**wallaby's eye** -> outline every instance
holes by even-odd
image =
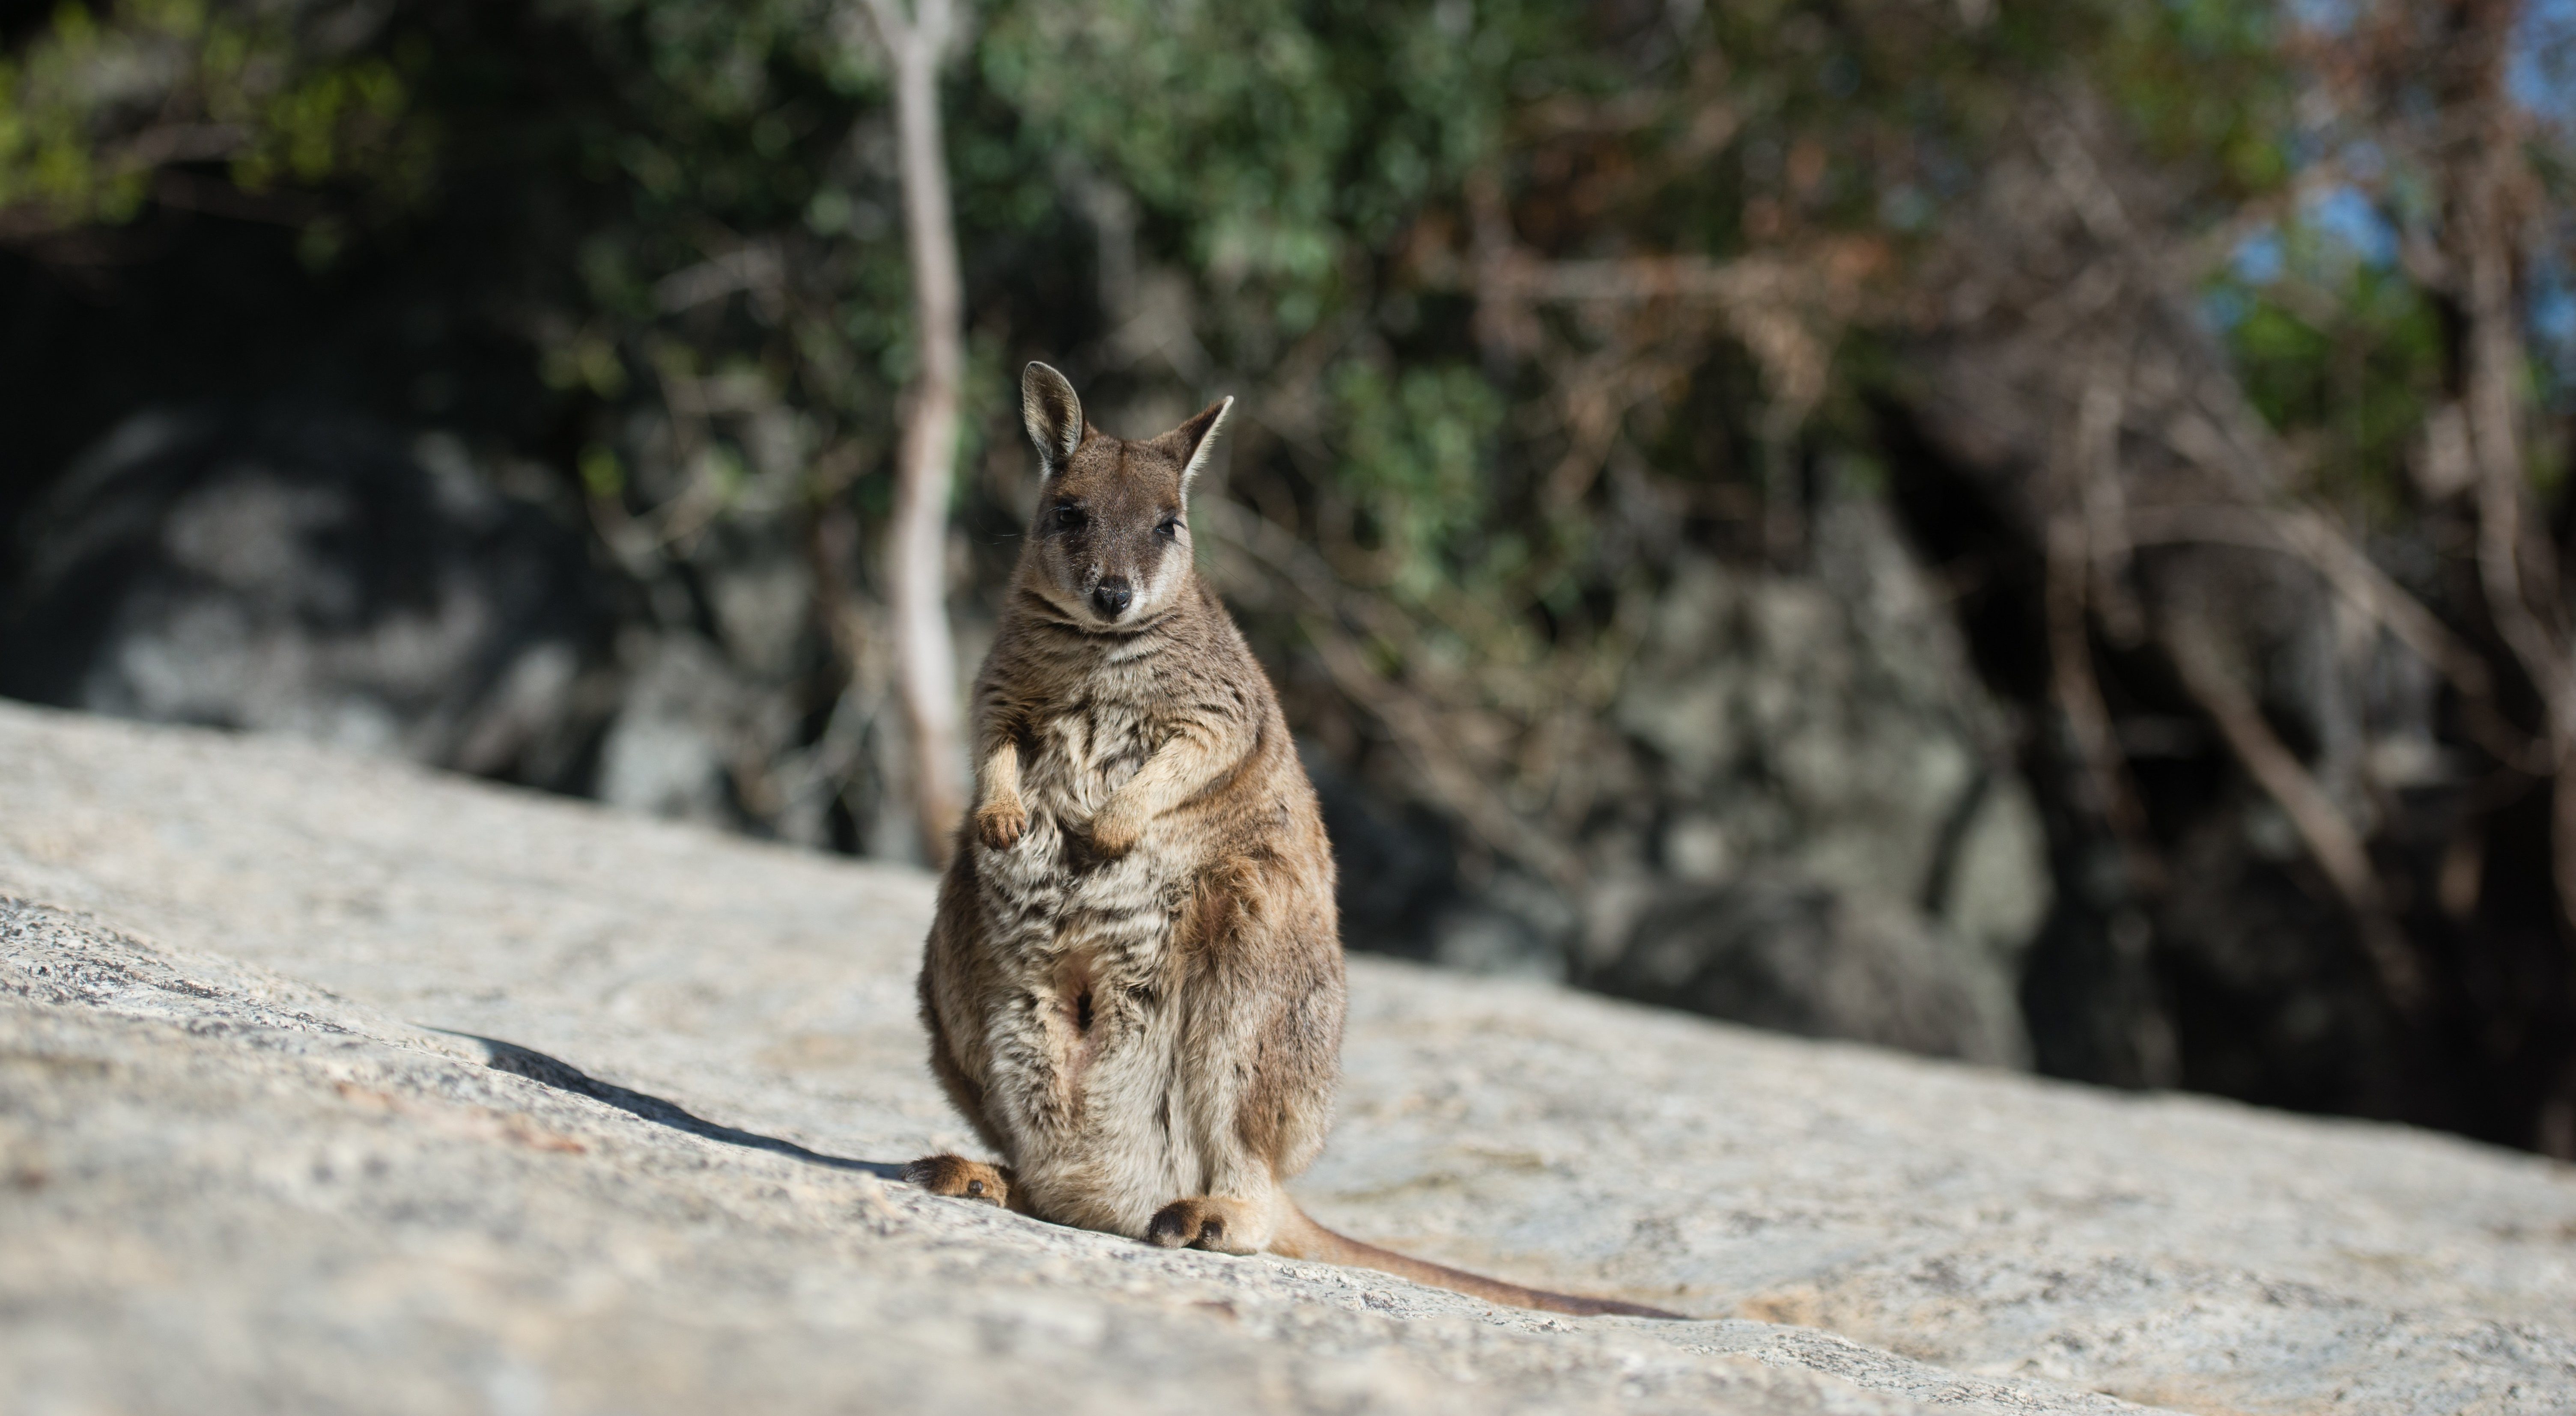
[[[1055,524],[1060,528],[1066,530],[1078,530],[1087,523],[1087,516],[1079,506],[1069,503],[1058,503],[1053,512]]]
[[[1157,526],[1157,533],[1167,539],[1177,539],[1180,527],[1180,521],[1177,515],[1166,515]]]

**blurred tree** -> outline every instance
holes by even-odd
[[[394,62],[369,47],[379,36],[383,13],[354,5],[227,6],[205,0],[135,0],[103,11],[67,2],[0,62],[0,242],[50,242],[58,259],[137,215],[147,203],[300,226],[313,252],[327,252],[339,232],[330,212],[308,190],[362,173],[377,194],[417,197],[428,155],[419,132],[402,127],[410,96]]]
[[[965,315],[940,113],[939,74],[961,35],[952,0],[915,0],[908,18],[897,0],[866,0],[869,20],[892,68],[919,372],[907,394],[889,546],[890,612],[912,753],[913,783],[924,854],[943,864],[965,807],[957,661],[947,616],[948,508],[958,441]]]

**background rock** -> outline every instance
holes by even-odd
[[[613,520],[616,566],[594,566],[566,521],[596,513],[509,494],[450,437],[403,438],[357,414],[218,403],[133,416],[91,451],[23,529],[23,561],[0,632],[0,692],[130,718],[278,732],[585,795],[631,811],[816,845],[891,852],[909,840],[880,672],[863,641],[849,676],[826,650],[816,573],[775,509],[752,504],[680,535]],[[2051,899],[2043,836],[2022,785],[2001,763],[2009,737],[1916,566],[1876,502],[1843,498],[1818,517],[1812,566],[1785,574],[1692,557],[1675,574],[1617,702],[1618,750],[1653,764],[1619,826],[1590,844],[1605,888],[1583,898],[1503,863],[1462,872],[1459,840],[1439,814],[1309,748],[1342,865],[1350,945],[1480,972],[1560,979],[1752,1024],[1995,1063],[2026,1064],[2029,1049],[2011,997],[2021,955]],[[689,507],[682,468],[639,457],[631,468],[661,506]]]
[[[1684,564],[1664,597],[1616,706],[1619,725],[1662,769],[1647,773],[1657,825],[1648,878],[1615,881],[1590,902],[1592,948],[1578,954],[1577,978],[1607,991],[1809,1036],[1838,1037],[1994,1063],[2027,1065],[2028,1046],[2014,997],[2021,961],[2053,898],[2044,834],[2029,795],[2010,765],[2012,733],[1969,667],[1958,634],[1877,502],[1844,497],[1818,517],[1813,567],[1801,574],[1758,573],[1704,558]]]
[[[603,665],[609,608],[580,539],[528,503],[505,495],[452,438],[405,438],[363,417],[299,407],[214,404],[134,414],[71,467],[14,535],[16,572],[0,593],[0,693],[118,716],[277,732],[560,789],[578,789],[605,706],[583,676]]]
[[[1605,992],[1805,1036],[1859,1039],[1921,1053],[2005,1066],[2025,1060],[2022,1034],[2006,978],[1984,960],[1961,957],[1957,947],[1924,927],[1918,915],[1846,898],[1812,882],[1748,879],[1725,886],[1673,893],[1639,919],[1622,954],[1586,982]]]
[[[2561,1412],[2576,1394],[2576,1176],[2564,1165],[2392,1127],[2303,1120],[2201,1099],[2110,1095],[2016,1075],[1742,1031],[1548,987],[1355,960],[1343,1120],[1298,1192],[1321,1219],[1360,1235],[1529,1281],[1628,1295],[1723,1320],[1676,1325],[1519,1315],[1351,1270],[1165,1252],[924,1197],[880,1178],[887,1164],[968,1138],[923,1071],[909,977],[929,908],[929,881],[297,746],[0,708],[0,1172],[0,1379],[32,1409],[824,1409],[954,1400],[1087,1409],[2109,1411],[2111,1395],[2198,1411]]]

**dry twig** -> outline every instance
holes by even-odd
[[[2219,663],[2205,633],[2186,617],[2164,623],[2162,640],[2188,692],[2209,716],[2247,771],[2290,819],[2307,849],[2351,913],[2384,996],[2401,1011],[2414,1011],[2422,1000],[2421,972],[2399,928],[2360,834],[2344,817],[2323,788],[2272,730],[2254,700]]]

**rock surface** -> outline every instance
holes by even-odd
[[[1840,496],[1814,524],[1814,564],[1801,574],[1757,572],[1711,560],[1685,559],[1661,597],[1615,709],[1620,726],[1657,764],[1644,783],[1657,825],[1647,880],[1611,879],[1586,906],[1590,929],[1574,978],[1616,994],[1774,1028],[1986,1063],[2027,1065],[2029,1043],[2013,990],[2021,959],[2046,917],[2053,891],[2041,818],[2011,764],[2013,732],[1977,677],[1935,585],[1875,501]]]
[[[1638,1298],[1713,1318],[1686,1324],[1523,1315],[1356,1270],[1165,1252],[924,1196],[886,1178],[888,1164],[968,1139],[922,1069],[909,977],[931,898],[926,880],[302,747],[0,707],[0,1384],[20,1411],[880,1409],[959,1399],[987,1409],[2119,1411],[2118,1398],[2200,1412],[2576,1410],[2576,1171],[2401,1129],[2285,1117],[2198,1099],[2107,1095],[1993,1071],[1752,1033],[1552,988],[1355,960],[1344,1113],[1332,1146],[1297,1189],[1321,1219],[1357,1234],[1519,1279]]]
[[[210,404],[135,413],[62,474],[27,520],[14,528],[0,578],[0,693],[125,717],[276,732],[560,789],[579,785],[579,757],[603,715],[594,678],[607,649],[605,590],[590,573],[581,541],[527,500],[502,494],[453,437],[408,437],[360,415],[285,404]]]

